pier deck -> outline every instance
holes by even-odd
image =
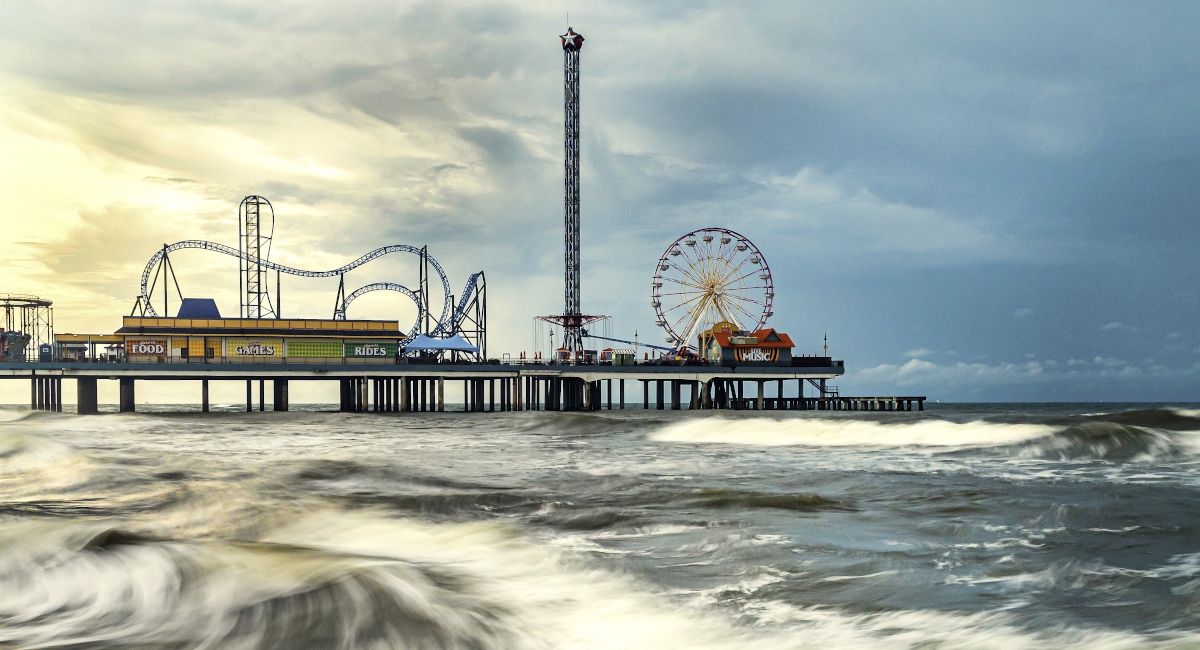
[[[609,366],[599,365],[373,363],[369,364],[103,363],[0,363],[0,378],[31,380],[31,409],[62,411],[62,379],[76,381],[78,413],[96,413],[97,380],[120,381],[120,411],[135,410],[135,381],[202,381],[201,408],[207,412],[209,381],[246,381],[247,410],[254,410],[254,382],[258,382],[258,410],[266,409],[266,382],[272,382],[272,410],[288,410],[288,381],[339,381],[342,411],[359,412],[396,412],[445,411],[445,383],[462,380],[464,411],[555,410],[575,411],[626,408],[627,402],[641,408],[670,409],[798,410],[914,410],[924,410],[924,396],[876,397],[849,397],[826,391],[825,382],[845,373],[840,363],[822,367],[776,366],[658,365]],[[626,399],[626,379],[642,383],[640,404]],[[766,397],[767,384],[774,384],[776,397]],[[748,396],[746,383],[755,388]],[[811,394],[805,395],[806,382]]]

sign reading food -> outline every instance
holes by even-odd
[[[745,362],[775,362],[778,358],[779,352],[779,348],[739,347],[735,347],[735,357],[738,361]]]
[[[129,356],[165,356],[167,348],[167,340],[126,340],[126,354]]]

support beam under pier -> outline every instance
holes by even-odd
[[[288,411],[288,380],[284,379],[275,379],[273,382],[273,411]]]
[[[81,415],[87,415],[98,414],[97,379],[94,377],[80,377],[76,379],[77,395],[77,413]]]
[[[132,378],[119,378],[119,412],[135,412],[135,380]]]

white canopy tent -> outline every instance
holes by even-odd
[[[445,339],[437,339],[421,334],[402,346],[408,351],[419,351],[428,350],[478,353],[479,349],[469,343],[458,334]]]

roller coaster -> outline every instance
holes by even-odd
[[[342,283],[335,305],[333,319],[345,321],[347,308],[358,297],[376,291],[392,291],[409,297],[417,305],[418,315],[408,334],[410,338],[421,332],[431,337],[446,337],[463,332],[468,325],[481,336],[486,315],[485,300],[486,283],[483,271],[472,274],[465,285],[459,301],[456,305],[447,276],[440,264],[423,248],[402,244],[384,246],[371,251],[343,266],[325,271],[310,271],[287,266],[253,254],[251,250],[262,250],[261,246],[246,245],[240,249],[214,242],[201,240],[185,240],[163,246],[147,262],[140,280],[140,294],[134,306],[134,314],[150,317],[159,317],[151,299],[161,274],[166,292],[166,275],[175,273],[168,257],[172,252],[190,249],[206,250],[237,258],[245,281],[244,292],[251,286],[262,287],[262,277],[268,271],[308,278],[344,277],[347,272],[387,255],[401,253],[417,255],[422,263],[432,267],[442,288],[444,299],[441,310],[432,324],[429,320],[432,314],[428,304],[428,273],[423,269],[420,288],[415,291],[399,283],[383,282],[368,284],[347,294]],[[251,196],[243,200],[243,206],[253,199],[270,206],[263,197]],[[272,309],[268,304],[267,311],[278,315],[278,304]],[[260,294],[269,299],[269,292],[255,290]],[[176,280],[176,291],[183,297]],[[273,209],[271,229],[273,235]],[[164,312],[167,307],[164,297]]]

